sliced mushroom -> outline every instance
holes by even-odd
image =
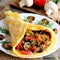
[[[7,42],[9,43],[5,43],[1,46],[4,48],[8,50],[11,50],[12,48],[11,43]]]
[[[27,17],[30,23],[32,23],[32,21],[36,18],[33,16],[29,16]]]
[[[53,30],[55,33],[56,35],[58,32],[57,28],[54,28]]]
[[[25,42],[24,45],[24,49],[27,50],[29,49],[30,45],[30,43],[29,42]]]
[[[0,40],[3,40],[5,37],[4,36],[0,34]]]
[[[41,25],[43,25],[49,24],[49,21],[45,18],[41,20],[43,21],[40,22]]]

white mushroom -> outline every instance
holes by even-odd
[[[25,6],[30,7],[33,5],[33,0],[21,0],[19,3],[20,8],[21,7]]]
[[[54,2],[50,1],[46,3],[45,4],[44,9],[46,12],[46,13],[48,16],[52,14],[50,13],[57,13],[58,11],[58,7]]]

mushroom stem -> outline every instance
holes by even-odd
[[[46,12],[47,15],[49,16],[52,12],[52,10],[48,9]]]
[[[21,7],[25,6],[25,2],[26,1],[22,0],[19,2],[20,7]]]

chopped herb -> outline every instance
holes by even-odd
[[[43,51],[43,47],[41,45],[39,48],[39,52],[42,52]]]
[[[30,22],[28,20],[24,20],[26,22]]]
[[[36,25],[42,25],[49,28],[52,28],[53,23],[44,24],[40,24],[40,22],[36,23]]]
[[[45,27],[52,28],[52,25],[54,24],[46,24]]]
[[[10,35],[9,31],[4,28],[0,27],[0,32],[4,33],[8,35]]]
[[[57,3],[59,0],[50,0],[53,2]]]
[[[8,50],[11,50],[12,48],[12,47],[10,42],[4,42],[2,45],[2,47]]]
[[[0,43],[7,44],[5,43],[9,43],[7,40],[5,41],[1,41]]]

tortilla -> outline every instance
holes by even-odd
[[[51,50],[54,46],[56,42],[56,36],[54,32],[50,29],[41,25],[36,25],[27,23],[23,21],[21,17],[20,17],[18,13],[9,11],[8,11],[5,13],[6,17],[6,21],[5,19],[7,26],[8,24],[8,28],[10,32],[12,39],[12,45],[13,49],[12,50],[18,57],[27,58],[31,58],[42,57]],[[27,29],[35,31],[44,30],[50,33],[51,35],[51,42],[50,46],[41,53],[33,53],[29,55],[25,55],[21,54],[20,50],[17,50],[16,47],[22,39],[24,37],[25,33],[27,30]]]

